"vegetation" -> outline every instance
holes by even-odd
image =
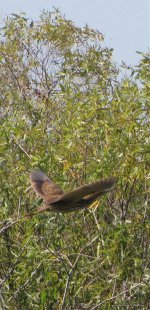
[[[43,12],[38,21],[30,24],[25,16],[12,15],[6,19],[1,30],[0,53],[1,155],[1,206],[0,210],[1,224],[1,268],[0,272],[1,284],[1,309],[74,309],[149,309],[149,271],[148,266],[149,236],[150,228],[148,202],[149,138],[149,83],[150,77],[149,64],[150,60],[149,53],[141,55],[141,60],[137,67],[128,69],[127,76],[121,77],[121,68],[117,68],[112,60],[113,50],[104,46],[104,39],[102,33],[86,27],[82,29],[75,26],[71,21],[67,20],[56,10],[55,12]],[[15,220],[40,206],[41,202],[30,187],[28,174],[35,166],[44,171],[67,192],[79,185],[107,176],[116,175],[120,178],[112,193],[105,196],[88,210],[67,214],[45,213],[29,218],[24,218],[12,225]]]

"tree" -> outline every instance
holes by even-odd
[[[148,307],[148,234],[149,230],[148,213],[148,171],[149,165],[148,142],[149,54],[142,54],[141,61],[134,71],[131,77],[120,78],[120,71],[112,61],[113,50],[104,46],[102,33],[86,27],[82,29],[75,26],[71,21],[67,20],[57,10],[54,12],[43,12],[38,21],[31,25],[25,16],[13,15],[7,18],[1,31],[0,54],[0,69],[1,135],[1,221],[2,225],[1,258],[1,286],[2,290],[1,301],[2,309],[114,309]],[[52,213],[36,216],[31,219],[23,219],[13,226],[10,222],[34,209],[42,203],[29,188],[28,172],[37,166],[47,173],[67,191],[77,186],[105,176],[118,175],[119,181],[114,191],[99,201],[89,210],[73,214],[57,215]]]

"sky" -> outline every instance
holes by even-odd
[[[105,37],[105,45],[110,48],[114,48],[114,60],[120,65],[122,60],[128,65],[137,65],[140,57],[135,51],[145,52],[149,51],[150,43],[150,0],[24,0],[3,0],[0,5],[0,16],[4,17],[13,13],[25,12],[28,18],[32,20],[37,20],[43,9],[53,11],[53,7],[60,9],[61,13],[65,15],[66,18],[71,20],[77,25],[75,26],[83,27],[87,24],[90,28],[98,29]]]

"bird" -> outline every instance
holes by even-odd
[[[30,180],[33,190],[42,198],[44,202],[43,206],[37,209],[37,213],[48,211],[52,211],[60,213],[71,212],[88,208],[91,204],[101,196],[112,190],[112,189],[116,183],[118,178],[114,176],[106,178],[103,178],[92,183],[83,185],[69,192],[64,192],[59,185],[55,184],[50,178],[39,169],[34,169],[29,175]]]

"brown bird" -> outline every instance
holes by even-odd
[[[89,207],[96,199],[110,191],[117,181],[117,177],[104,178],[98,181],[85,185],[81,186],[70,192],[64,193],[60,187],[56,184],[51,181],[43,172],[37,169],[30,173],[30,181],[33,188],[36,193],[43,198],[44,202],[43,207],[39,208],[36,213],[47,211],[64,212],[70,212]]]

